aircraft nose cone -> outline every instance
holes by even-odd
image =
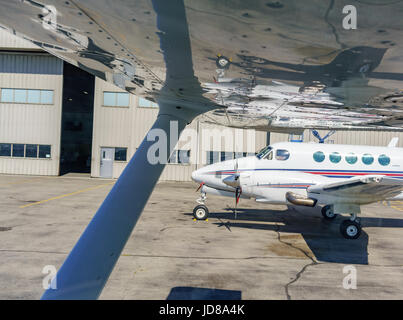
[[[200,179],[198,172],[198,170],[196,170],[192,172],[191,177],[193,181],[201,183],[199,182],[201,182]]]

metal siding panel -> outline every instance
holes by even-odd
[[[0,52],[0,73],[21,74],[49,75],[62,75],[63,69],[63,64],[62,60],[48,54],[40,53],[37,54],[33,53],[4,53]]]
[[[54,105],[6,104],[8,103],[0,103],[0,138],[1,142],[16,143],[50,144],[52,148],[52,160],[3,158],[0,159],[2,173],[46,175],[57,175],[59,170],[60,146],[61,116],[61,108],[63,80],[62,75],[57,75],[24,73],[0,73],[0,87],[11,88],[20,88],[47,89],[54,90]],[[24,63],[20,70],[24,70],[32,69],[32,64],[36,63],[35,69],[41,68],[48,69],[48,65],[51,64],[51,69],[57,68],[62,74],[62,61],[55,58],[49,59],[41,59],[37,60],[32,57],[25,55],[21,61],[21,57],[17,60]],[[11,55],[5,56],[0,54],[0,65],[8,62],[16,64],[15,55]]]

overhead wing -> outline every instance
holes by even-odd
[[[200,119],[227,126],[273,131],[287,131],[307,128],[326,129],[348,129],[361,128],[391,130],[403,130],[403,42],[403,21],[396,12],[403,12],[403,2],[378,0],[354,2],[359,18],[358,29],[346,30],[343,26],[343,9],[350,1],[246,1],[184,0],[183,5],[188,24],[188,32],[180,28],[181,21],[176,19],[160,20],[155,0],[112,1],[102,0],[25,0],[19,1],[1,0],[0,27],[33,42],[45,50],[99,77],[140,96],[153,100],[161,98],[186,105],[204,112],[217,108]],[[184,52],[188,59],[178,60]],[[164,36],[168,33],[160,30],[170,30],[168,38]],[[170,58],[165,53],[166,49],[171,52]],[[189,37],[189,41],[184,42],[180,39]]]
[[[366,176],[356,177],[339,182],[335,182],[331,183],[314,185],[308,188],[307,192],[312,195],[324,195],[337,198],[354,199],[354,202],[361,203],[373,202],[393,197],[397,195],[403,191],[403,180],[380,175],[364,175]]]

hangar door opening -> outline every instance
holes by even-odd
[[[94,95],[95,77],[92,75],[66,62],[64,63],[63,80],[62,122],[60,169],[60,175],[72,172],[83,173],[90,173],[91,163],[92,140],[94,105]]]

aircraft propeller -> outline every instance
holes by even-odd
[[[242,193],[242,187],[241,189],[239,178],[240,180],[240,175],[238,171],[238,159],[235,159],[234,172],[235,177],[235,181],[237,181],[238,182],[235,190],[235,206],[234,210],[235,220],[237,219],[237,211],[236,211],[238,203],[239,203],[240,197]]]

